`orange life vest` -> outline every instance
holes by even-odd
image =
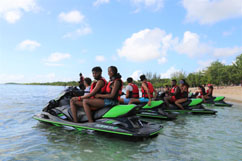
[[[176,85],[173,87],[172,88],[170,93],[175,93],[176,88],[178,88],[178,86]],[[176,100],[176,96],[171,96],[171,100],[174,101]]]
[[[102,78],[98,79],[104,81],[104,86],[96,93],[99,94],[105,94],[106,90],[107,82],[105,79],[106,78],[100,77]],[[90,93],[92,92],[95,87],[97,83],[96,81],[91,84]],[[94,96],[91,97],[94,98]]]
[[[139,90],[137,85],[132,83],[129,83],[130,87],[131,85],[133,89],[132,92],[130,92],[129,98],[139,98]]]
[[[154,90],[153,85],[149,82],[143,82],[147,85],[150,95],[150,97],[153,98],[153,94]],[[143,88],[144,87],[141,87],[142,97],[148,98],[148,94],[146,92]]]
[[[119,100],[122,93],[123,83],[121,79],[119,78],[118,78],[114,80],[109,82],[106,87],[106,93],[110,94],[112,90],[113,85],[115,81],[120,81],[121,83],[121,85],[118,91],[115,95],[113,99],[114,100]]]

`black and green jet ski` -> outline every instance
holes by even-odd
[[[89,123],[83,108],[79,108],[77,115],[79,123],[74,123],[73,121],[72,114],[70,108],[69,101],[73,94],[73,89],[65,92],[56,99],[49,102],[49,103],[43,110],[40,114],[33,116],[33,118],[41,122],[49,123],[56,126],[67,126],[72,127],[78,130],[82,130],[86,129],[91,130],[116,134],[135,137],[148,137],[157,135],[162,128],[162,126],[158,124],[151,123],[144,121],[140,120],[136,115],[137,110],[141,107],[134,105],[118,105],[111,107],[106,107],[93,111],[93,117],[95,121],[94,123]]]
[[[224,101],[225,97],[223,96],[216,96],[218,97],[213,97],[210,99],[206,99],[204,103],[202,104],[209,106],[213,105],[216,106],[221,106],[232,107],[233,104],[227,103]]]
[[[177,117],[177,115],[172,113],[170,113],[163,111],[161,107],[162,107],[164,102],[161,100],[157,101],[151,101],[151,105],[149,107],[147,103],[143,104],[139,104],[140,108],[141,107],[138,113],[137,114],[137,115],[142,117],[153,118],[165,120],[175,120]]]
[[[184,109],[185,110],[180,109],[179,107],[174,104],[169,104],[169,107],[166,106],[164,102],[162,109],[166,112],[174,112],[182,114],[188,113],[195,114],[216,114],[217,112],[217,111],[209,109],[204,108],[203,104],[202,106],[203,100],[204,99],[199,99],[200,98],[196,99],[188,99],[186,102],[182,103],[182,105]]]

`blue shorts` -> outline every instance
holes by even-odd
[[[118,101],[117,101],[110,99],[106,99],[108,98],[104,99],[104,104],[105,108],[107,106],[113,106],[118,104]]]
[[[149,98],[146,98],[143,97],[139,98],[139,101],[142,103],[147,103],[149,100]]]
[[[124,104],[128,104],[130,100],[130,98],[124,98]]]

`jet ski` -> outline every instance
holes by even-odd
[[[74,123],[73,120],[72,114],[69,103],[71,98],[76,95],[81,93],[74,90],[74,88],[70,88],[65,91],[56,99],[50,101],[47,106],[43,109],[41,113],[33,116],[33,118],[41,122],[48,123],[57,126],[67,126],[72,127],[78,130],[85,130],[85,129],[97,131],[128,136],[135,137],[145,137],[156,136],[163,127],[161,125],[147,122],[139,119],[136,115],[137,111],[139,110],[140,106],[132,104],[130,105],[120,105],[112,106],[101,108],[92,112],[95,122],[89,123],[83,108],[78,108],[77,116],[78,118],[78,123]]]
[[[138,116],[150,118],[165,120],[169,121],[171,120],[175,120],[177,117],[177,115],[175,114],[163,111],[162,108],[161,108],[164,102],[161,100],[157,101],[151,101],[151,105],[149,107],[147,103],[139,104],[141,108],[140,109],[138,113],[137,114]]]
[[[204,99],[188,99],[186,102],[182,103],[182,105],[184,109],[185,110],[180,109],[177,105],[173,104],[169,104],[169,107],[166,106],[164,102],[162,109],[166,112],[174,112],[182,114],[188,113],[195,114],[216,114],[217,112],[217,111],[209,109],[204,108],[203,104],[202,106],[203,100]]]
[[[197,98],[198,99],[195,99],[191,92],[187,101],[182,103],[184,110],[180,109],[179,107],[174,104],[169,104],[168,108],[163,101],[163,103],[161,107],[165,112],[173,112],[182,114],[186,113],[197,114],[215,114],[218,112],[213,110],[207,109],[205,109],[203,105],[203,99]],[[162,102],[165,96],[165,93],[163,92],[159,92],[156,98],[156,100],[162,100]]]
[[[227,103],[224,101],[225,97],[223,96],[216,96],[218,97],[213,97],[209,99],[206,99],[205,102],[203,102],[204,105],[209,106],[221,106],[226,107],[224,106],[228,107],[232,107],[233,104]],[[197,94],[189,93],[189,98],[196,98]]]
[[[232,107],[233,104],[227,103],[224,101],[225,97],[223,96],[216,96],[218,97],[213,97],[210,99],[206,99],[204,103],[202,103],[209,106],[212,105],[217,106],[221,106]]]

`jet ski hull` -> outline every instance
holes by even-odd
[[[130,129],[126,127],[122,127],[122,122],[121,124],[117,123],[118,121],[114,119],[103,118],[103,119],[96,120],[96,122],[92,123],[84,122],[86,123],[76,123],[65,120],[62,119],[57,116],[51,115],[52,114],[46,112],[42,112],[41,114],[33,116],[33,118],[41,122],[48,123],[49,123],[56,126],[67,126],[72,127],[78,130],[92,130],[96,131],[109,133],[122,135],[134,137],[149,137],[157,135],[161,130],[163,128],[161,125],[150,123],[144,121],[140,121],[143,127],[135,129],[136,128]]]

